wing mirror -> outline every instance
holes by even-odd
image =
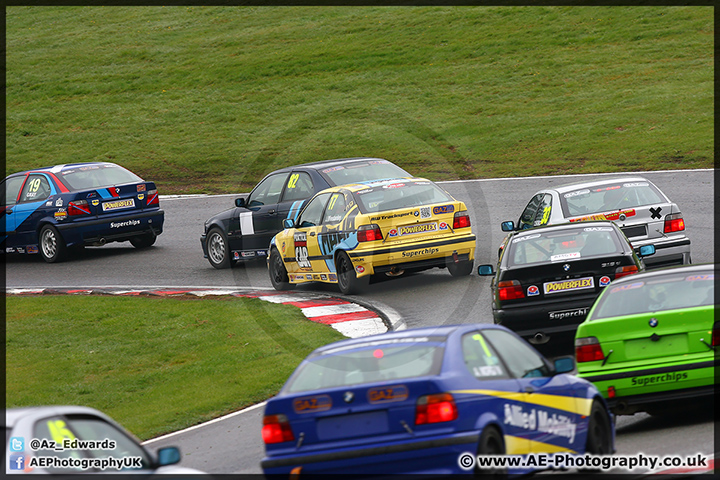
[[[502,231],[509,232],[511,232],[515,230],[514,222],[512,221],[506,221],[501,223],[501,227]]]
[[[639,256],[642,257],[650,256],[654,254],[655,254],[656,250],[654,245],[645,245],[640,247],[639,252]]]
[[[287,218],[283,220],[283,228],[285,229],[289,229],[294,228],[295,224],[294,220],[289,218]]]
[[[573,356],[563,356],[555,358],[554,363],[554,369],[556,374],[569,373],[575,370],[575,361]]]
[[[181,458],[180,450],[176,447],[166,447],[158,450],[157,455],[158,460],[157,462],[159,466],[173,465],[180,462]]]
[[[483,276],[489,276],[494,275],[493,265],[486,264],[478,266],[478,275]]]
[[[246,200],[246,198],[242,197],[240,198],[236,198],[235,201],[235,206],[238,207],[247,207]]]

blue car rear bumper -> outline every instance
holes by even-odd
[[[162,233],[164,222],[164,210],[155,210],[146,212],[104,217],[96,219],[54,224],[62,235],[67,246],[82,245],[89,245],[101,242],[125,241],[140,235],[151,234],[158,235]]]

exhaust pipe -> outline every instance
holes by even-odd
[[[92,246],[102,246],[106,244],[107,242],[105,238],[103,237],[92,243]]]
[[[542,332],[538,332],[530,339],[530,343],[535,344],[541,344],[545,343],[550,339]]]

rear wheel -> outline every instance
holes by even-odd
[[[277,249],[273,248],[269,258],[268,264],[270,279],[273,286],[276,290],[287,290],[295,287],[295,285],[290,283],[284,263]]]
[[[605,409],[596,399],[592,405],[588,428],[588,433],[586,443],[586,453],[598,455],[608,455],[612,454],[612,431],[609,417]]]
[[[502,436],[496,427],[492,426],[488,426],[483,431],[480,437],[478,448],[478,455],[505,455],[505,448]],[[475,471],[475,476],[485,478],[505,478],[507,473],[506,469],[494,466],[481,468],[476,464]]]
[[[354,294],[360,292],[369,282],[369,275],[366,276],[359,279],[356,274],[355,270],[347,253],[340,251],[336,258],[336,267],[338,279],[338,287],[342,294]]]
[[[41,229],[39,235],[39,250],[42,257],[46,262],[51,263],[59,262],[65,259],[67,252],[67,248],[63,239],[56,228],[51,225],[44,225]]]
[[[215,269],[225,269],[231,266],[227,237],[224,232],[218,228],[214,228],[209,231],[206,241],[208,257],[209,262]]]
[[[151,233],[149,234],[145,234],[131,238],[130,243],[136,248],[140,249],[147,248],[151,246],[156,242],[157,236]]]
[[[453,277],[458,277],[465,276],[469,275],[472,271],[473,267],[473,261],[460,261],[456,263],[451,260],[447,265],[448,270]]]

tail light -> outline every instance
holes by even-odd
[[[677,213],[673,214],[670,214],[665,217],[664,228],[664,233],[669,233],[686,230],[685,229],[684,221],[681,213]]]
[[[471,226],[470,218],[467,211],[459,211],[454,214],[453,223],[453,230],[455,229],[469,227]]]
[[[498,283],[498,294],[501,301],[517,299],[524,298],[525,296],[523,289],[519,281],[515,280],[510,281],[502,281]]]
[[[281,443],[294,440],[294,436],[286,415],[279,414],[277,415],[266,415],[263,420],[262,435],[263,441],[267,444]]]
[[[575,339],[575,351],[577,363],[601,360],[605,358],[601,347],[597,338],[595,337],[585,337]]]
[[[713,324],[712,336],[711,345],[714,346],[720,346],[720,332],[719,323],[717,322]]]
[[[379,240],[383,239],[382,233],[378,225],[374,224],[369,225],[363,225],[358,228],[357,236],[358,242],[363,242]]]
[[[618,267],[615,272],[615,279],[618,279],[631,274],[638,273],[638,267],[635,265],[630,265],[632,266],[628,266]]]
[[[458,418],[458,411],[453,396],[448,393],[442,393],[423,396],[418,399],[416,407],[415,425],[446,422],[454,420]]]
[[[157,189],[152,189],[154,190],[149,190],[147,193],[147,201],[146,205],[159,205],[159,198]]]
[[[87,215],[91,214],[89,205],[87,200],[76,200],[68,203],[68,215],[72,216],[77,215]]]

